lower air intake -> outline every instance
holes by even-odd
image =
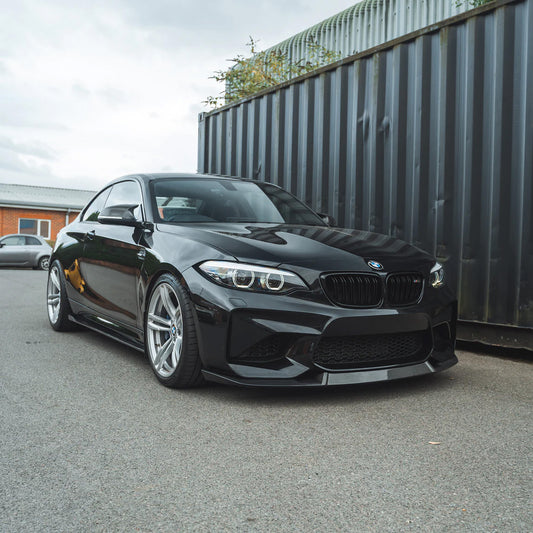
[[[424,361],[430,351],[426,341],[427,331],[378,335],[368,335],[333,337],[323,337],[314,352],[313,359],[316,364],[327,369],[341,369],[398,365]]]
[[[290,334],[278,334],[266,338],[250,347],[230,359],[234,362],[252,364],[259,364],[273,362],[283,358],[294,341],[296,336]]]

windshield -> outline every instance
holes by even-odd
[[[305,205],[284,190],[270,184],[205,178],[194,179],[165,179],[152,182],[151,188],[157,222],[184,223],[204,223],[208,222],[229,223],[269,223],[274,224],[325,225],[321,218]]]

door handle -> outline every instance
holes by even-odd
[[[90,230],[92,231],[88,231],[85,235],[85,240],[93,240],[95,235],[95,230]]]

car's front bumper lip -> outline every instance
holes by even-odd
[[[351,385],[395,380],[416,377],[436,373],[447,369],[459,362],[454,354],[444,361],[439,361],[431,357],[426,361],[421,363],[396,367],[340,372],[323,372],[306,377],[302,376],[290,379],[271,379],[245,378],[235,375],[227,375],[207,370],[203,370],[204,377],[210,381],[247,387],[268,387],[279,388],[302,387],[317,387]]]

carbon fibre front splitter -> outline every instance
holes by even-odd
[[[206,380],[225,384],[237,385],[245,387],[270,387],[274,388],[297,387],[314,387],[337,386],[381,382],[409,378],[431,374],[446,370],[458,362],[458,358],[454,355],[444,361],[437,361],[431,358],[427,361],[418,364],[378,369],[343,372],[322,372],[311,375],[304,375],[297,378],[287,379],[268,379],[246,378],[225,375],[207,370],[202,371]]]

